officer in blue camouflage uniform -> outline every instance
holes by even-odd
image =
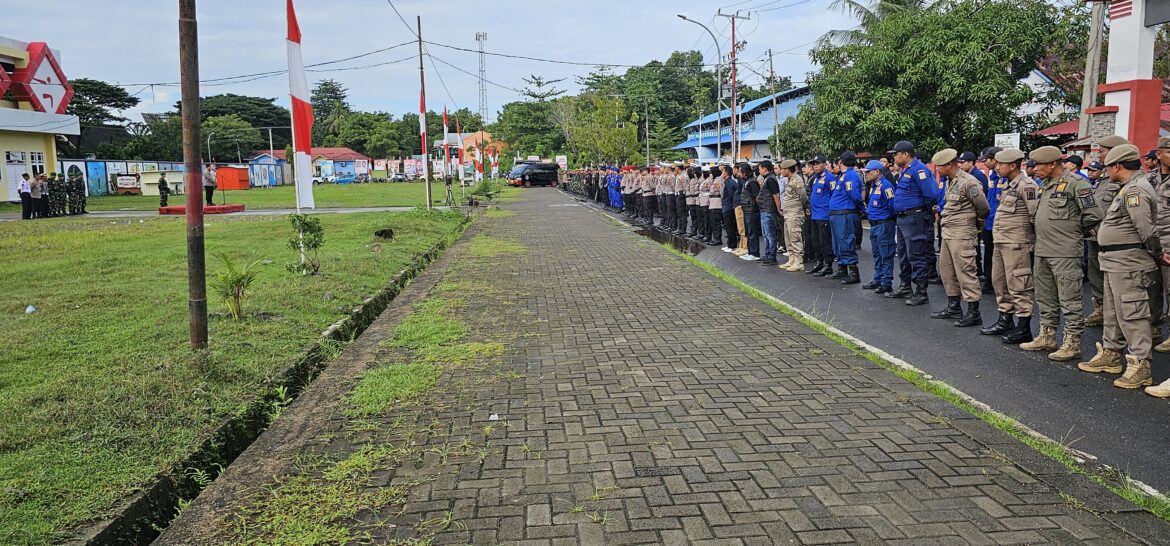
[[[897,291],[886,293],[885,297],[898,298],[911,296],[905,304],[914,306],[927,304],[929,300],[927,290],[933,252],[933,207],[937,199],[937,186],[933,175],[920,160],[916,159],[914,145],[908,141],[899,141],[891,150],[900,173],[892,203],[897,221],[898,253],[901,257],[900,270],[901,284]]]
[[[860,222],[860,213],[866,206],[862,194],[863,181],[856,169],[857,159],[853,151],[845,151],[840,156],[840,162],[846,168],[841,174],[840,178],[832,182],[832,191],[829,201],[829,218],[833,247],[833,253],[837,257],[839,269],[832,277],[842,279],[841,284],[860,284],[858,265],[856,230]]]

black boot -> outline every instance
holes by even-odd
[[[809,274],[816,276],[825,268],[825,263],[823,259],[818,259],[814,268],[805,272]]]
[[[814,274],[814,276],[819,277],[827,277],[833,275],[834,273],[833,261],[829,260],[826,260],[826,264],[824,268],[818,273]]]
[[[850,265],[846,266],[847,271],[847,275],[841,282],[842,285],[859,284],[861,283],[858,267],[857,265]]]
[[[913,306],[919,306],[929,303],[929,299],[927,291],[928,286],[928,282],[924,280],[919,280],[914,282],[913,292],[910,298],[906,301],[906,305]]]
[[[878,282],[874,281],[869,281],[871,282],[864,284],[861,288],[865,290],[875,290],[881,286]]]
[[[893,299],[894,298],[904,298],[910,295],[912,291],[910,283],[901,283],[899,287],[894,291],[885,293],[884,297]]]
[[[930,317],[936,319],[946,319],[959,318],[962,313],[962,310],[960,306],[960,297],[952,297],[948,296],[948,302],[946,307],[942,310],[931,313]]]
[[[982,324],[982,320],[980,312],[980,302],[977,300],[972,302],[968,302],[966,312],[953,325],[957,327],[964,327],[977,326]]]
[[[989,326],[984,327],[980,329],[980,334],[985,335],[998,335],[1003,334],[1014,328],[1014,321],[1012,313],[1003,313],[1001,312],[996,322]]]
[[[994,294],[994,290],[991,282],[989,278],[983,281],[981,286],[981,290],[982,294]]]
[[[849,266],[845,265],[838,264],[837,271],[829,278],[836,279],[844,279],[848,278],[849,272]]]
[[[1016,328],[1005,333],[1002,339],[1005,344],[1018,344],[1033,341],[1033,334],[1031,328],[1031,316],[1026,317],[1017,317],[1017,323]]]

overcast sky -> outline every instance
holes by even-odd
[[[394,0],[394,4],[411,26],[421,14],[425,40],[476,50],[475,32],[488,32],[485,51],[586,63],[641,64],[666,57],[674,50],[700,49],[709,64],[717,61],[712,39],[702,28],[675,17],[680,12],[707,24],[718,35],[725,55],[731,42],[727,19],[714,17],[716,10],[752,9],[751,20],[737,22],[738,38],[748,43],[740,58],[766,74],[766,49],[787,52],[775,56],[776,72],[799,82],[812,67],[806,55],[810,43],[828,30],[852,27],[856,22],[828,8],[831,0],[726,0],[626,1],[501,0],[493,3],[465,0]],[[44,41],[60,52],[67,77],[87,77],[122,84],[178,81],[177,1],[171,0],[120,0],[114,1],[38,0],[7,5],[0,20],[0,35],[23,41]],[[201,0],[198,5],[201,80],[286,69],[284,0]],[[385,0],[296,0],[306,64],[335,60],[399,44],[415,38]],[[354,108],[401,113],[418,110],[418,47],[412,44],[320,69],[355,67],[406,59],[398,63],[366,69],[307,73],[310,85],[328,76],[346,85]],[[441,63],[426,62],[428,109],[464,107],[478,110],[478,79]],[[590,72],[590,67],[488,56],[487,80],[513,89],[524,87],[521,78],[529,74],[566,79],[561,85],[575,91],[574,77]],[[277,98],[280,104],[288,105],[287,75],[281,75],[201,89],[203,95],[233,93]],[[169,111],[180,93],[176,86],[138,86],[127,88],[144,100],[142,105],[126,115],[138,122],[137,112]],[[428,50],[434,57],[477,75],[478,54],[429,45]],[[487,93],[489,116],[493,121],[500,106],[517,98],[514,92],[489,83]],[[756,84],[760,77],[745,70],[745,81]]]

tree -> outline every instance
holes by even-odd
[[[620,98],[588,93],[573,98],[572,102],[562,99],[573,108],[570,115],[569,125],[568,143],[573,151],[572,162],[576,165],[596,164],[600,162],[613,163],[622,163],[638,156],[638,129],[636,123],[629,120],[624,102]]]
[[[200,106],[201,122],[213,117],[229,115],[236,115],[254,127],[282,127],[272,131],[273,147],[279,149],[291,143],[291,130],[287,128],[291,125],[289,109],[274,103],[277,99],[230,94],[200,97]],[[175,105],[175,112],[181,112],[181,102]],[[263,136],[267,138],[267,130]]]
[[[545,101],[563,95],[566,91],[552,87],[553,84],[563,81],[565,79],[550,80],[546,80],[539,76],[535,75],[531,75],[521,79],[528,85],[523,89],[521,94],[531,99],[539,101]]]
[[[351,108],[348,102],[347,89],[334,79],[326,79],[318,82],[311,92],[310,100],[314,113],[313,142],[321,142],[326,135],[335,135],[340,129],[341,121]]]
[[[934,0],[870,0],[864,3],[858,0],[834,0],[829,7],[851,15],[859,21],[859,25],[854,29],[830,31],[823,36],[821,42],[838,45],[847,44],[861,44],[867,42],[867,33],[877,22],[889,16],[896,15],[904,15],[923,10],[932,4]]]
[[[99,148],[99,156],[114,159],[127,159],[173,161],[183,161],[182,117],[177,114],[159,116],[151,116],[144,129],[137,129],[138,135],[133,137],[126,145],[119,150]]]
[[[537,155],[548,157],[563,149],[565,139],[558,127],[553,123],[551,102],[543,101],[518,101],[504,105],[496,122],[493,126],[491,132],[509,144],[509,149],[518,152],[522,155]]]
[[[201,133],[205,139],[210,138],[211,158],[204,158],[208,161],[213,159],[222,162],[243,158],[253,150],[260,146],[263,140],[258,130],[235,114],[211,117],[204,121],[201,128]]]
[[[140,99],[129,94],[124,88],[112,85],[102,81],[86,78],[79,78],[70,81],[74,91],[74,96],[66,110],[66,114],[78,116],[81,127],[81,134],[68,140],[72,153],[76,154],[85,138],[94,128],[104,125],[125,122],[125,118],[120,115],[121,111],[132,108],[140,103]]]
[[[1016,115],[1019,107],[1033,99],[1031,90],[1021,81],[1047,51],[1056,19],[1055,8],[1040,0],[961,0],[942,8],[910,13],[895,13],[874,22],[867,33],[868,44],[820,45],[813,52],[813,59],[822,69],[809,77],[814,99],[803,107],[804,118],[788,120],[782,128],[781,155],[792,153],[782,145],[799,127],[814,140],[821,152],[836,152],[846,149],[879,151],[900,139],[913,138],[920,149],[930,151],[950,145],[959,149],[980,147],[990,142],[995,134],[1025,127],[1028,121]]]

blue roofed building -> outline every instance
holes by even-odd
[[[806,86],[784,91],[745,103],[738,113],[740,119],[739,138],[741,144],[740,159],[753,160],[771,158],[768,140],[774,131],[776,123],[783,124],[785,120],[796,115],[800,106],[812,99],[810,87]],[[721,144],[724,157],[731,157],[731,113],[730,108],[717,113],[708,115],[685,126],[687,140],[673,148],[677,150],[686,150],[690,157],[701,161],[717,159],[717,147]],[[773,114],[773,96],[777,105]],[[722,125],[722,134],[718,134],[720,121]]]

